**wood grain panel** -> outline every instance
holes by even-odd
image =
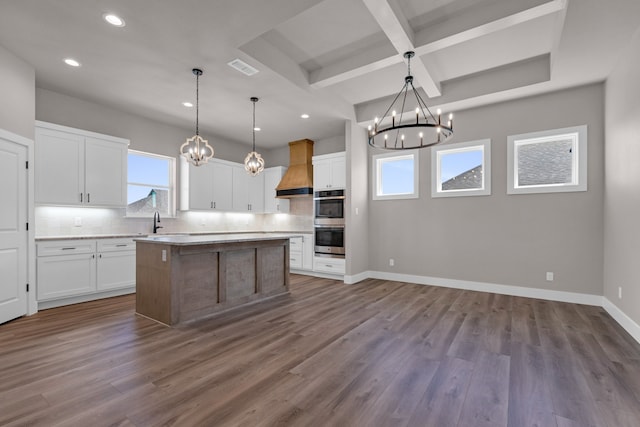
[[[227,251],[226,256],[226,278],[227,290],[226,295],[227,301],[232,302],[247,297],[256,293],[256,249],[250,249]]]

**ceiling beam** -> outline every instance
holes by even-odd
[[[414,51],[418,57],[486,35],[507,29],[525,22],[554,13],[566,10],[566,0],[527,0],[516,2],[500,3],[498,8],[491,10],[487,7],[483,8],[482,13],[478,13],[474,10],[467,14],[461,13],[440,27],[433,26],[412,35],[412,40],[417,40]],[[398,50],[392,51],[383,47],[377,46],[352,57],[314,71],[309,76],[311,86],[315,88],[324,88],[390,66],[401,63],[403,59]],[[386,1],[384,0],[362,0],[366,1]]]
[[[403,55],[406,51],[415,51],[414,40],[414,33],[410,26],[408,21],[397,6],[391,4],[391,0],[362,0],[371,13],[399,55]],[[428,97],[436,97],[441,95],[440,85],[432,75],[420,58],[417,55],[412,62],[412,72],[416,81],[423,89]]]

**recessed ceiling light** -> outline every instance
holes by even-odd
[[[261,131],[261,128],[259,127],[254,127],[254,131]]]
[[[304,115],[303,113],[300,117],[304,119],[308,119],[310,117],[309,114],[304,113]]]
[[[184,102],[181,104],[185,107],[186,107],[190,108],[194,106],[193,105],[191,102]]]
[[[123,27],[126,25],[124,20],[115,14],[106,13],[103,15],[103,19],[110,24],[117,27]]]
[[[67,58],[63,61],[68,65],[74,67],[79,67],[81,64],[76,60],[71,58]]]

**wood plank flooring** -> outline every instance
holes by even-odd
[[[602,308],[370,279],[353,286],[330,280],[292,275],[291,294],[173,329],[135,315],[133,295],[48,310],[0,326],[0,426],[412,426],[456,427],[514,426],[564,427],[569,426],[640,427],[640,346]]]

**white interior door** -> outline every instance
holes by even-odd
[[[28,234],[26,227],[28,217],[27,210],[27,171],[26,167],[27,153],[27,148],[0,137],[0,201],[0,265],[0,324],[18,317],[27,314],[27,296],[26,292],[27,276],[27,248]]]

